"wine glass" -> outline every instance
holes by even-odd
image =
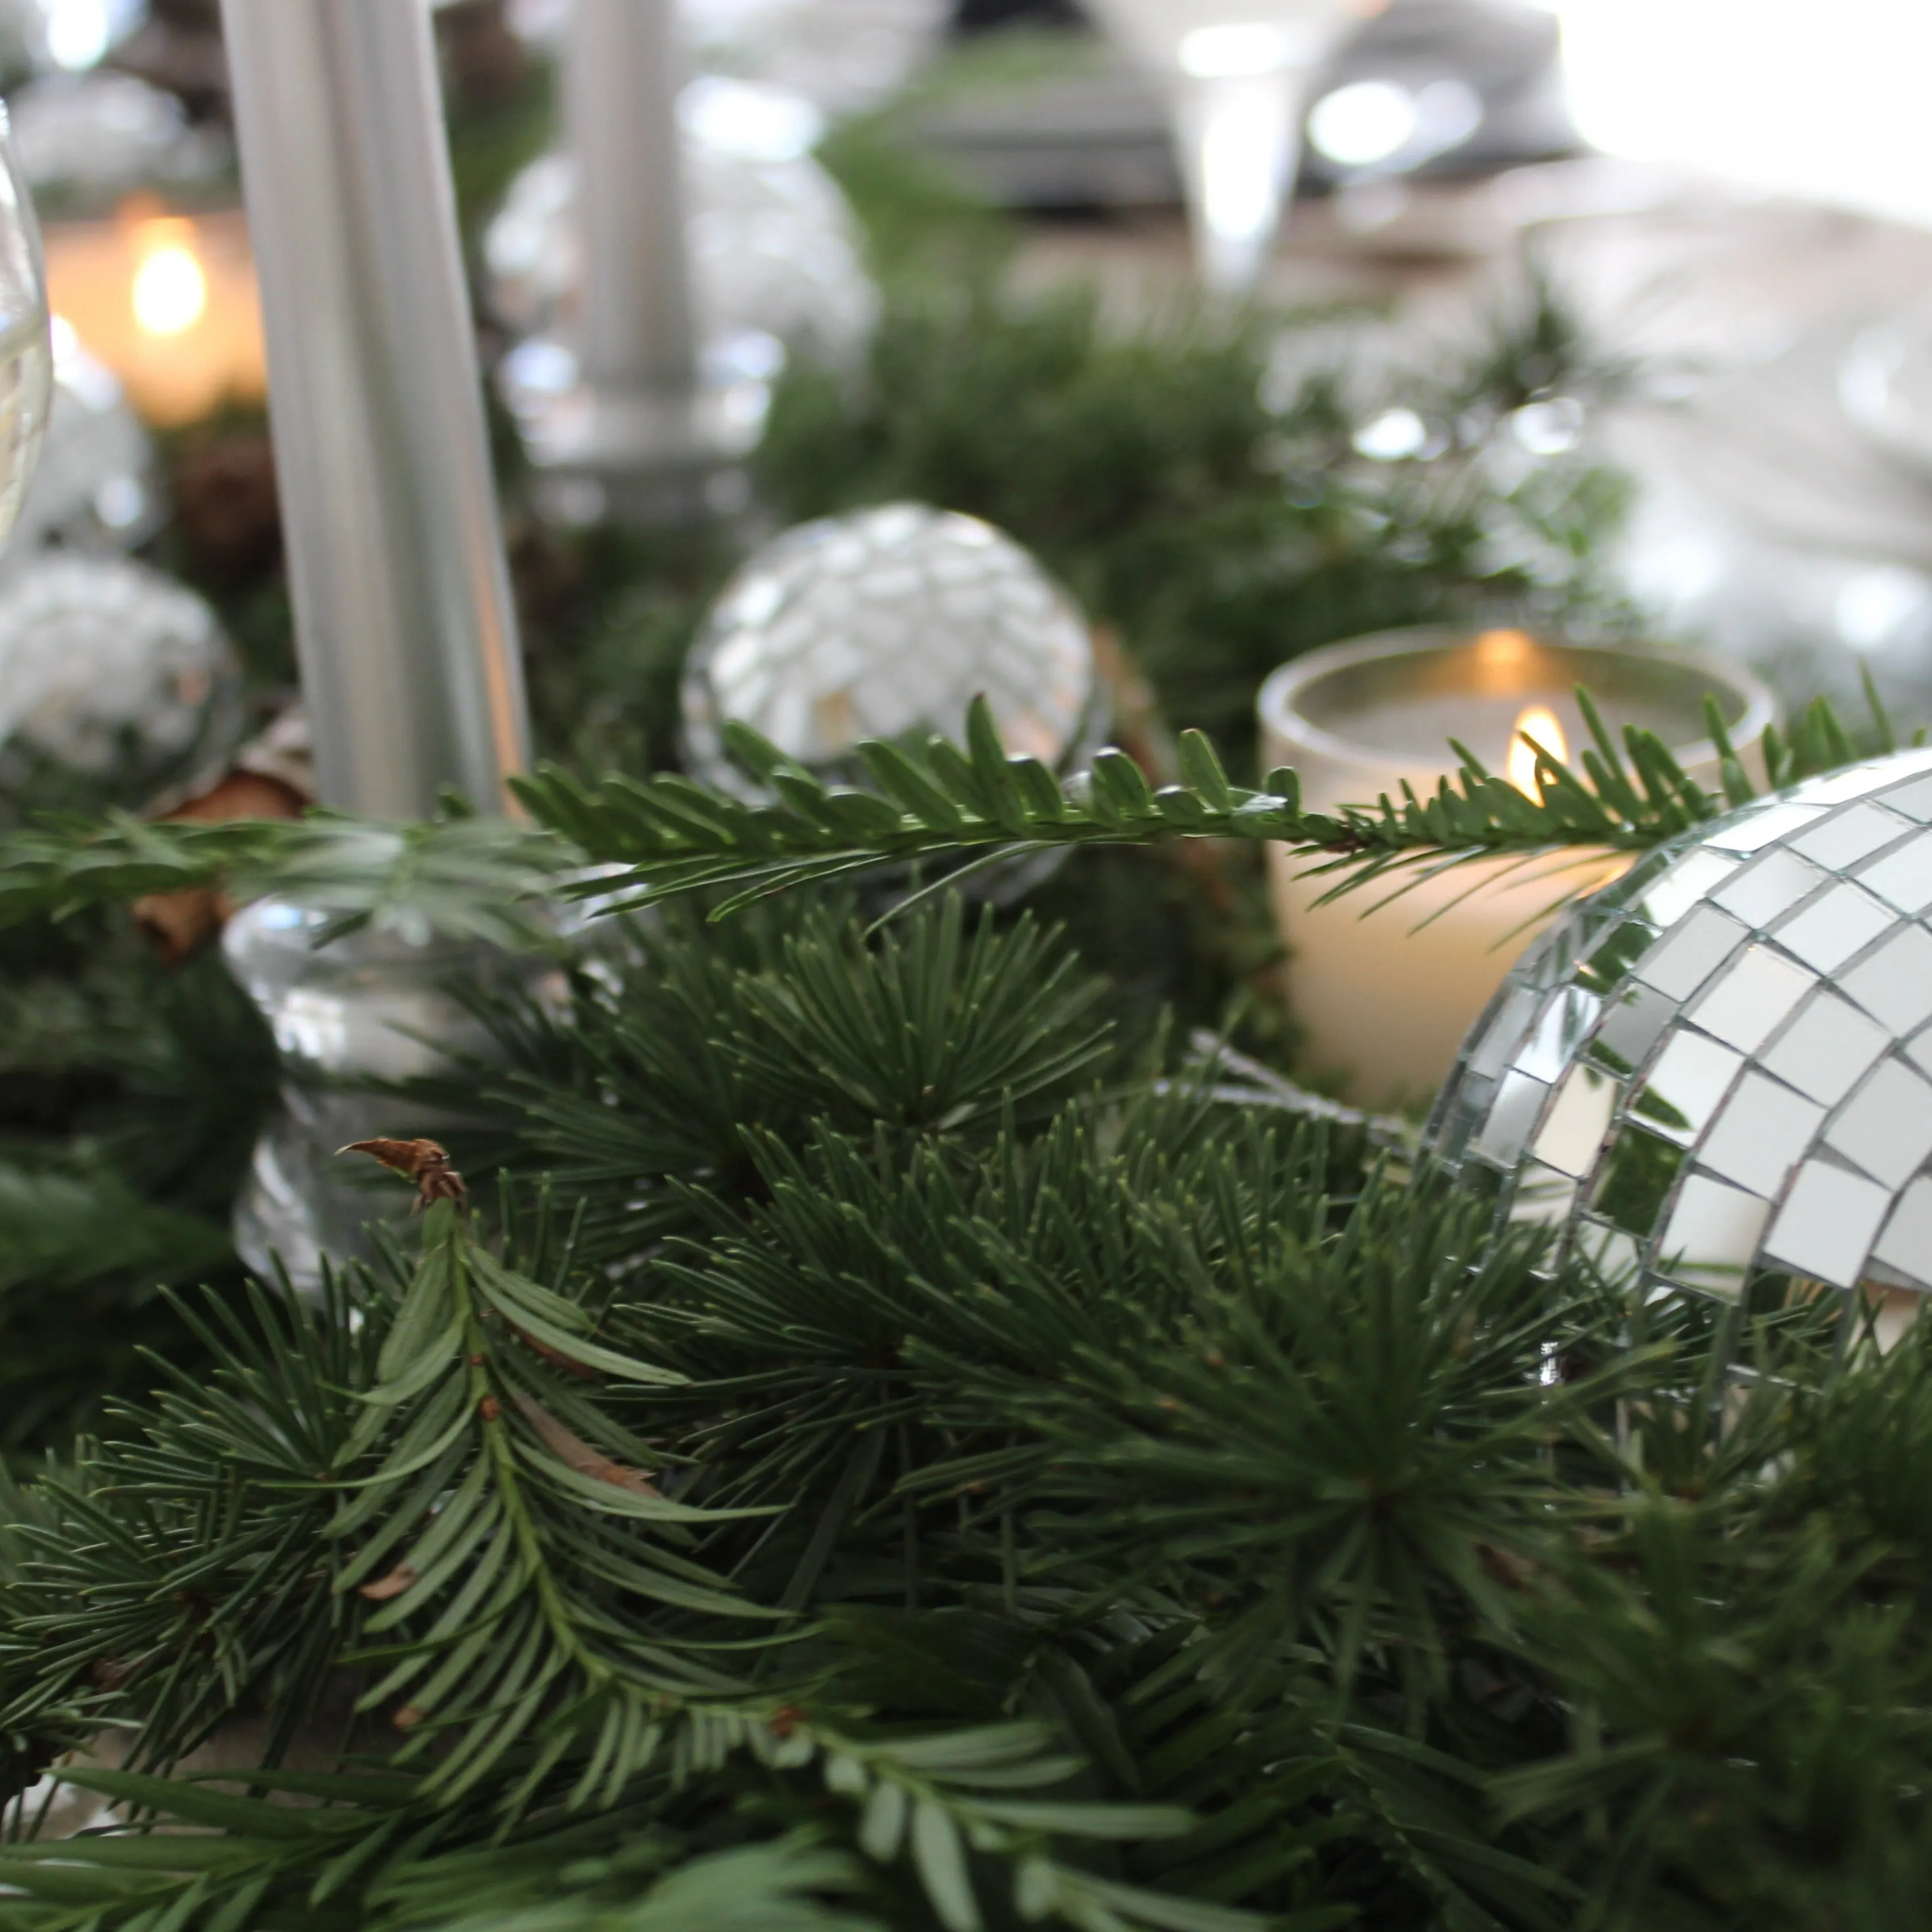
[[[1166,88],[1178,146],[1201,279],[1210,292],[1236,297],[1252,291],[1264,268],[1298,166],[1301,123],[1312,81],[1352,28],[1385,0],[1094,0],[1094,11]]]
[[[41,238],[33,206],[17,166],[3,108],[0,108],[0,544],[13,532],[36,464],[51,404],[53,372]]]

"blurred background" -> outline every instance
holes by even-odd
[[[456,0],[436,10],[455,169],[541,723],[552,753],[644,764],[668,756],[675,665],[715,572],[760,528],[897,492],[982,512],[1034,546],[1125,641],[1181,712],[1240,738],[1260,672],[1306,644],[1476,596],[1719,646],[1767,669],[1793,697],[1856,690],[1864,674],[1908,707],[1932,692],[1932,132],[1918,97],[1932,62],[1932,16],[1908,0],[685,0],[679,16],[690,261],[709,380],[729,392],[740,461],[711,479],[706,512],[668,537],[582,479],[531,473],[548,401],[573,383],[572,305],[580,270],[555,86],[568,0]],[[45,223],[62,392],[50,455],[4,576],[50,545],[150,562],[209,600],[238,652],[252,723],[275,715],[292,675],[253,284],[214,0],[0,0],[0,67],[22,165]],[[1270,65],[1294,68],[1291,102],[1253,104]],[[112,796],[145,806],[162,790],[145,764]],[[1293,185],[1279,230],[1269,194]]]

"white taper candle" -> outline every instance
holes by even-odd
[[[324,800],[378,815],[418,815],[431,808],[440,787],[454,784],[486,811],[503,808],[505,778],[526,762],[528,728],[517,634],[487,446],[471,318],[464,278],[428,9],[412,0],[222,0],[246,202],[260,278],[268,350],[270,404],[301,669]]]

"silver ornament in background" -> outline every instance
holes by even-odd
[[[132,75],[104,70],[50,76],[16,90],[7,104],[22,172],[38,196],[66,195],[108,204],[142,188],[206,182],[218,176],[232,158],[227,140],[214,130],[190,125],[178,98]]]
[[[734,412],[748,445],[760,426],[770,385],[793,352],[842,368],[859,360],[877,322],[879,298],[861,263],[859,230],[842,192],[810,153],[823,122],[809,102],[774,89],[708,79],[691,83],[681,98],[692,292],[706,383],[734,392]],[[524,339],[504,358],[499,378],[509,406],[520,416],[573,388],[579,372],[568,344],[584,268],[573,160],[561,152],[539,158],[517,176],[484,238],[491,308]]]
[[[27,559],[0,578],[0,816],[16,816],[37,808],[148,808],[200,789],[224,767],[243,733],[244,714],[239,668],[212,609],[199,596],[150,567],[127,560],[50,551]]]
[[[844,115],[873,107],[902,86],[942,45],[952,10],[947,0],[680,0],[680,23],[699,70],[783,87],[806,97],[829,114]]]
[[[716,602],[694,650],[682,688],[686,766],[700,780],[747,796],[747,782],[725,756],[721,728],[728,720],[748,724],[796,762],[832,776],[845,770],[860,740],[962,735],[970,701],[986,696],[1008,749],[1066,772],[1086,764],[1106,725],[1104,688],[1086,619],[1029,553],[994,526],[969,516],[899,502],[803,524],[770,542],[742,567]]]
[[[1466,1045],[1430,1125],[1431,1143],[1472,1182],[1494,1190],[1508,1219],[1558,1228],[1563,1243],[1654,1293],[1680,1289],[1732,1299],[1762,1274],[1850,1288],[1932,1292],[1932,754],[1916,750],[1810,781],[1688,835],[1642,860],[1623,880],[1572,910],[1520,962]]]
[[[221,945],[230,968],[270,1023],[284,1067],[281,1111],[259,1141],[233,1221],[237,1252],[256,1273],[272,1280],[278,1259],[297,1291],[312,1294],[320,1286],[324,1256],[338,1264],[372,1252],[367,1226],[405,1219],[411,1194],[367,1163],[337,1157],[348,1142],[400,1130],[434,1133],[452,1123],[406,1103],[344,1087],[354,1080],[402,1081],[446,1070],[453,1055],[490,1053],[490,1035],[452,984],[562,999],[565,988],[557,962],[541,953],[370,926],[319,945],[334,914],[320,908],[272,898],[249,905],[227,922]]]
[[[153,534],[164,518],[166,506],[151,437],[129,404],[117,376],[82,348],[71,326],[57,316],[52,325],[55,389],[40,457],[5,559],[0,560],[0,583],[38,548],[52,542],[91,551],[130,550]]]

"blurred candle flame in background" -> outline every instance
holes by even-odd
[[[239,210],[192,216],[172,214],[152,195],[132,197],[112,220],[50,224],[45,240],[50,304],[84,348],[119,377],[135,410],[148,423],[166,427],[193,422],[232,401],[258,400],[266,391],[266,358],[254,272],[244,220]]]
[[[131,302],[136,322],[146,334],[156,336],[175,336],[192,327],[206,314],[208,302],[208,279],[194,245],[194,224],[184,219],[164,217],[144,220],[136,230],[135,246],[140,260],[131,287]]]
[[[1542,752],[1558,762],[1567,760],[1568,752],[1566,736],[1557,717],[1546,706],[1534,704],[1523,710],[1513,725],[1507,770],[1508,783],[1528,796],[1540,800],[1544,791],[1538,777],[1539,752],[1526,740],[1533,740]]]

